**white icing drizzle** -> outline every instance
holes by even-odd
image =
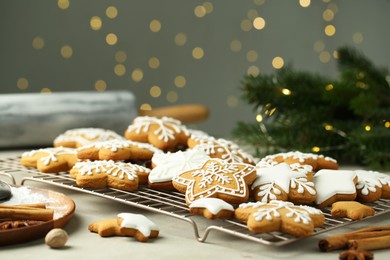
[[[173,153],[158,153],[154,154],[152,158],[152,163],[157,166],[152,169],[148,177],[150,182],[153,183],[171,181],[173,177],[177,175],[186,171],[196,169],[200,167],[210,158],[207,154],[202,151],[190,149],[184,151],[180,151]]]
[[[152,231],[159,231],[159,229],[156,224],[149,219],[143,215],[139,214],[125,213],[121,213],[117,215],[117,217],[122,219],[121,226],[121,227],[126,228],[130,228],[135,229],[142,233],[145,237],[149,237]]]
[[[337,194],[352,194],[356,193],[356,189],[355,185],[353,181],[357,174],[353,171],[343,170],[334,170],[322,169],[315,174],[313,179],[317,192],[316,204],[320,204],[322,203],[331,197]]]
[[[40,158],[40,159],[44,164],[45,165],[49,165],[51,161],[56,162],[58,161],[57,156],[64,155],[77,155],[77,150],[72,148],[67,148],[60,146],[62,147],[45,148],[34,150],[28,152],[24,152],[21,157],[29,157],[33,156],[38,153],[46,153],[47,155]]]
[[[97,160],[95,161],[85,161],[79,162],[75,164],[74,168],[79,169],[79,173],[82,175],[93,175],[95,171],[95,173],[99,174],[104,173],[114,176],[114,177],[118,176],[119,179],[124,179],[126,175],[129,180],[133,180],[137,178],[137,172],[151,172],[148,168],[141,166],[129,163],[117,162],[110,160]]]
[[[257,221],[262,221],[264,217],[265,219],[270,221],[274,218],[280,218],[281,216],[279,209],[286,209],[289,211],[286,215],[289,219],[294,217],[294,221],[297,223],[309,224],[312,221],[310,215],[313,211],[314,214],[321,214],[319,210],[306,206],[296,206],[292,203],[283,201],[273,200],[266,204],[260,205],[258,210],[252,214]]]
[[[54,143],[67,142],[76,142],[82,145],[86,145],[95,142],[111,140],[117,139],[118,140],[124,140],[125,138],[110,130],[103,129],[99,128],[76,128],[78,129],[74,129],[68,130],[54,139]]]
[[[222,138],[216,139],[210,136],[192,136],[191,138],[195,141],[199,143],[199,144],[192,148],[202,150],[212,157],[218,152],[222,154],[221,159],[225,160],[229,162],[235,162],[242,163],[245,159],[250,163],[254,163],[254,158],[249,154],[245,152],[235,143],[231,141]]]
[[[142,149],[147,149],[155,153],[162,153],[162,150],[159,149],[150,144],[146,143],[144,143],[128,140],[121,140],[116,139],[112,140],[104,141],[92,143],[78,148],[78,150],[83,150],[92,148],[103,149],[101,148],[109,149],[113,152],[117,152],[120,149],[129,148],[133,146],[135,146]]]
[[[218,198],[202,198],[192,202],[189,206],[189,208],[205,208],[215,215],[219,213],[219,212],[223,210],[234,211],[234,209],[232,205]]]
[[[336,162],[334,163],[338,162],[334,159],[330,157],[326,157],[322,155],[310,153],[303,153],[299,151],[293,151],[291,152],[283,153],[279,153],[271,155],[266,156],[265,159],[270,159],[272,160],[276,158],[277,157],[281,157],[284,159],[290,158],[297,159],[298,159],[300,163],[302,163],[307,159],[312,159],[316,160],[319,158],[321,158],[327,161]]]
[[[356,185],[356,188],[360,190],[360,194],[367,196],[371,192],[376,192],[377,188],[382,188],[382,182],[387,179],[387,182],[390,183],[390,176],[374,171],[358,170],[354,171],[358,177],[358,181]]]
[[[255,169],[255,167],[249,164],[229,163],[223,160],[215,158],[211,158],[205,163],[201,169],[193,170],[191,176],[187,177],[183,177],[188,171],[174,177],[172,180],[180,184],[187,186],[186,193],[186,197],[187,201],[191,202],[200,198],[207,197],[212,197],[214,194],[219,193],[231,195],[238,197],[246,197],[248,192],[244,177],[252,173]],[[235,188],[230,188],[224,185],[231,182],[236,183]],[[202,177],[200,181],[196,183],[194,178],[198,176]],[[195,193],[195,185],[201,188],[199,191]],[[238,165],[243,166],[240,171]]]
[[[182,125],[180,121],[169,117],[165,117],[159,118],[147,116],[142,116],[135,118],[132,124],[128,126],[127,131],[131,132],[134,131],[138,134],[142,132],[148,132],[151,125],[156,125],[160,126],[152,133],[157,135],[158,139],[167,142],[175,139],[175,134],[183,132],[184,134],[188,136],[189,132],[187,128],[183,125]]]

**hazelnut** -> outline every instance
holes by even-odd
[[[54,248],[59,248],[64,247],[68,239],[68,236],[66,231],[60,228],[54,228],[48,232],[45,238],[45,242],[49,247]]]

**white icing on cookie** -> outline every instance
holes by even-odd
[[[356,175],[355,171],[343,170],[334,170],[322,169],[315,174],[313,179],[317,192],[316,204],[320,204],[333,196],[337,194],[352,194],[356,193],[356,188],[354,182]]]
[[[205,208],[210,211],[213,215],[217,215],[219,212],[223,210],[234,211],[234,209],[232,205],[220,199],[216,198],[203,198],[195,201],[190,204],[189,208]]]
[[[126,228],[130,228],[135,229],[142,233],[145,237],[149,237],[151,233],[151,231],[159,231],[159,229],[156,224],[149,219],[143,215],[139,214],[125,213],[121,213],[117,215],[117,217],[122,219],[121,226],[121,227]]]
[[[99,128],[76,128],[78,129],[74,129],[68,130],[54,139],[54,143],[67,142],[76,142],[80,144],[81,145],[86,145],[94,142],[112,140],[116,139],[120,140],[124,140],[125,138],[110,130],[103,129]]]
[[[312,159],[317,160],[318,158],[322,158],[327,161],[330,161],[335,163],[338,162],[334,159],[330,157],[326,157],[322,155],[318,154],[308,153],[304,153],[297,151],[290,151],[292,152],[282,153],[278,153],[273,155],[269,155],[264,158],[273,160],[277,157],[281,157],[284,159],[290,158],[297,159],[298,159],[299,162],[302,163],[307,159]]]
[[[77,150],[72,148],[67,148],[60,146],[62,147],[49,148],[45,148],[34,150],[28,152],[24,152],[21,157],[29,157],[33,156],[38,153],[47,153],[47,156],[44,156],[39,159],[45,164],[43,165],[49,165],[51,161],[52,162],[56,162],[58,161],[57,156],[62,155],[77,155]]]
[[[119,151],[118,150],[118,149],[129,148],[133,146],[135,146],[142,149],[147,149],[155,153],[162,153],[162,150],[159,149],[150,144],[146,143],[144,143],[128,140],[119,140],[116,139],[112,140],[104,141],[92,143],[78,148],[78,150],[83,150],[92,148],[103,149],[101,148],[109,149],[113,152]]]
[[[154,154],[152,158],[152,163],[157,166],[152,169],[148,177],[149,181],[152,183],[171,181],[173,177],[177,175],[186,171],[195,169],[200,167],[210,158],[207,154],[202,151],[189,149],[185,151],[180,151],[173,153],[158,153]]]
[[[387,183],[390,183],[390,176],[374,171],[358,170],[355,171],[355,172],[358,177],[358,181],[356,185],[357,190],[358,189],[362,191],[359,192],[363,195],[369,195],[370,192],[376,192],[377,188],[382,188],[382,182],[385,186],[386,181],[385,181],[387,178]]]

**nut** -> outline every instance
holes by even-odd
[[[45,238],[45,242],[49,247],[54,248],[59,248],[64,247],[68,239],[68,236],[66,231],[62,229],[58,228],[54,228],[48,232]]]

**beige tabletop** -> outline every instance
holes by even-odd
[[[54,190],[64,194],[72,199],[76,205],[75,213],[69,222],[64,228],[70,237],[65,248],[59,249],[50,249],[44,242],[44,238],[24,243],[0,247],[1,260],[12,259],[31,259],[37,257],[41,259],[69,259],[69,257],[78,257],[74,259],[193,259],[319,259],[338,259],[339,251],[323,253],[318,250],[318,241],[328,236],[346,232],[365,227],[377,225],[390,225],[389,213],[370,218],[341,227],[307,238],[298,240],[290,244],[278,247],[265,245],[218,232],[210,232],[205,242],[197,242],[192,226],[188,223],[163,214],[156,213],[140,209],[114,201],[61,187],[29,181],[24,185]],[[94,221],[114,217],[121,212],[126,212],[143,214],[157,224],[160,230],[160,236],[146,243],[137,242],[134,238],[118,237],[103,238],[87,229],[88,225]],[[390,249],[374,251],[374,259],[389,259]],[[0,159],[20,155],[22,151],[0,151]],[[209,225],[211,220],[199,218],[200,227]],[[25,176],[21,174],[15,177],[17,183]]]

